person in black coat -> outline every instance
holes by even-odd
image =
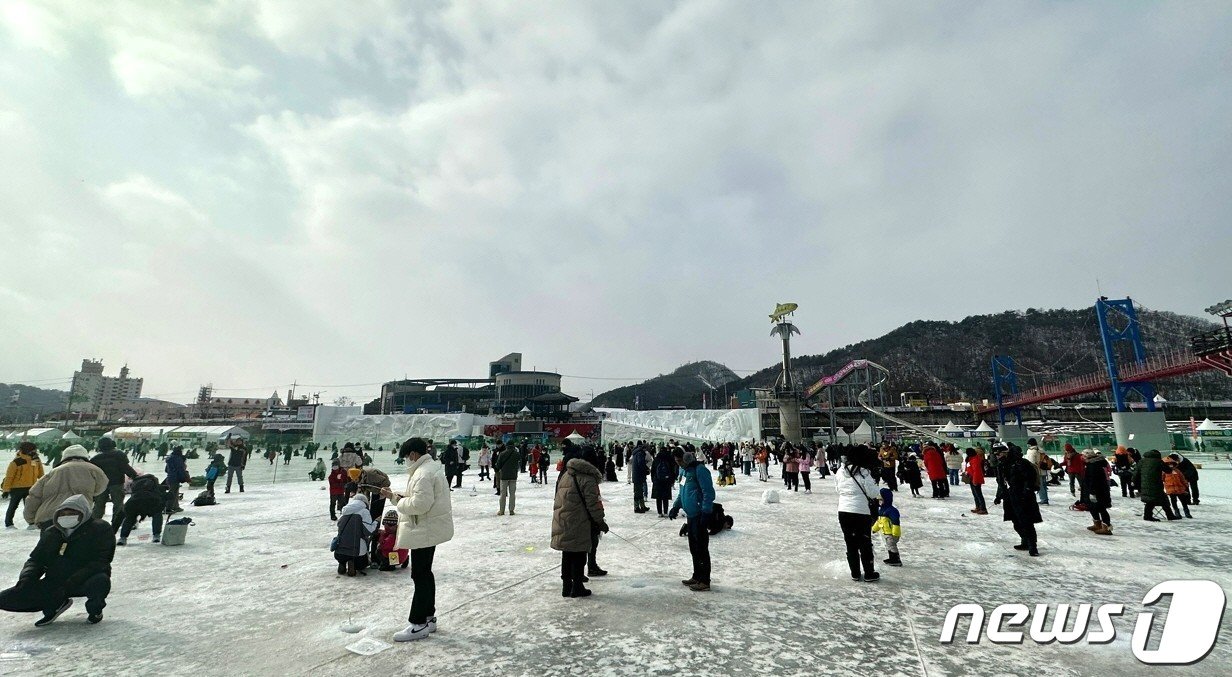
[[[1001,467],[1005,475],[1004,512],[1004,521],[1011,521],[1022,542],[1013,549],[1028,551],[1031,556],[1038,556],[1036,529],[1034,525],[1043,521],[1036,498],[1040,479],[1039,472],[1035,465],[1023,458],[1021,448],[1011,444]]]
[[[126,546],[127,538],[141,518],[146,517],[151,519],[153,542],[159,544],[163,522],[163,515],[169,501],[169,488],[166,484],[160,483],[153,474],[140,475],[133,483],[130,496],[125,506],[124,519],[117,545]]]
[[[165,469],[166,476],[165,480],[168,490],[168,501],[167,510],[171,513],[183,512],[178,503],[180,483],[189,483],[191,478],[187,469],[187,465],[182,446],[176,445],[166,460]]]
[[[1200,505],[1198,486],[1199,474],[1195,466],[1188,458],[1184,457],[1178,453],[1172,453],[1167,457],[1177,463],[1177,468],[1186,479],[1189,484],[1192,505]]]
[[[649,508],[645,504],[647,478],[651,472],[647,466],[645,450],[639,446],[635,451],[631,459],[631,471],[634,493],[634,512],[638,514],[648,512]]]
[[[673,498],[673,488],[678,477],[679,469],[670,452],[664,447],[659,449],[653,461],[651,470],[652,496],[656,501],[656,507],[659,517],[666,518]]]
[[[1111,496],[1108,475],[1111,466],[1098,450],[1088,449],[1084,452],[1085,462],[1082,487],[1084,494],[1083,500],[1094,523],[1089,529],[1098,535],[1111,535],[1112,531],[1108,509],[1111,505]]]
[[[115,543],[112,530],[107,523],[93,518],[87,497],[77,494],[66,499],[56,511],[52,526],[42,531],[38,542],[21,571],[16,586],[0,592],[0,610],[15,612],[43,612],[43,617],[34,624],[39,627],[49,624],[71,606],[73,597],[85,597],[89,623],[100,623],[111,586],[111,563],[114,556]]]
[[[125,476],[132,478],[137,476],[136,471],[131,467],[128,457],[122,452],[116,449],[115,443],[112,439],[104,437],[97,442],[97,452],[89,461],[104,471],[108,479],[108,489],[93,499],[92,519],[101,520],[105,513],[105,504],[109,500],[113,503],[112,520],[113,533],[118,531],[122,523],[125,492],[124,488]]]
[[[447,484],[452,489],[454,486],[454,478],[457,477],[457,486],[461,487],[461,459],[457,447],[457,441],[451,441],[440,455],[439,460],[444,467]]]

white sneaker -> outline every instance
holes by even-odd
[[[427,623],[429,628],[429,633],[435,633],[437,630],[437,620],[436,616],[432,616],[427,619]]]
[[[405,629],[394,634],[393,638],[395,642],[405,642],[428,638],[431,626],[427,624],[420,625],[416,624],[410,624]]]

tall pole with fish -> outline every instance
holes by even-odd
[[[802,433],[800,413],[800,393],[797,391],[791,371],[791,358],[790,339],[793,334],[800,335],[799,329],[787,319],[799,306],[794,303],[779,303],[769,318],[775,326],[770,336],[777,336],[782,340],[783,348],[782,371],[775,385],[775,394],[779,409],[780,433],[787,441],[797,444],[802,443]]]

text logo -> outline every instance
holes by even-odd
[[[995,644],[1022,644],[1028,636],[1036,644],[1074,644],[1084,640],[1088,644],[1101,644],[1115,641],[1117,631],[1112,619],[1124,614],[1124,604],[1114,603],[1098,605],[1084,604],[1035,605],[1034,610],[1023,603],[1001,604],[988,613],[978,604],[959,604],[950,609],[946,616],[940,638],[942,644],[953,643],[960,617],[970,616],[970,624],[966,637],[966,643],[978,644],[984,635]],[[1131,645],[1135,657],[1143,663],[1155,665],[1185,665],[1195,663],[1206,657],[1214,647],[1226,605],[1226,596],[1218,584],[1205,580],[1174,580],[1160,583],[1147,592],[1142,601],[1143,606],[1153,606],[1166,595],[1172,595],[1169,610],[1162,629],[1155,634],[1155,612],[1140,611],[1134,628]],[[1156,649],[1147,648],[1153,637],[1158,639]],[[1016,628],[1025,628],[1030,619],[1026,632]]]

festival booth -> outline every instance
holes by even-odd
[[[855,445],[863,444],[871,446],[876,442],[874,430],[866,419],[849,435],[850,444]]]
[[[176,426],[163,425],[165,426],[126,426],[118,427],[102,435],[119,443],[136,443],[149,440],[162,441],[168,431],[174,430]]]
[[[1196,434],[1196,445],[1201,451],[1224,450],[1232,449],[1232,429],[1226,428],[1214,422],[1210,418],[1206,418],[1195,430]]]

